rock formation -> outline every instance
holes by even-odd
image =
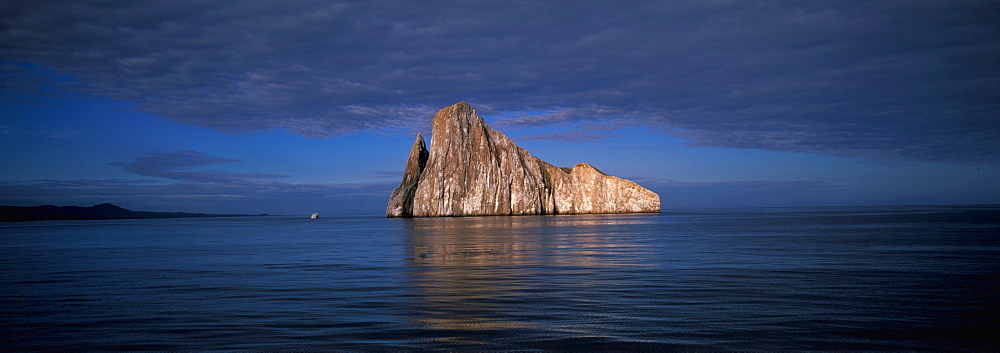
[[[387,217],[416,217],[551,214],[659,212],[660,200],[658,195],[630,181],[607,175],[588,164],[580,163],[572,168],[555,167],[533,156],[504,135],[490,128],[471,106],[463,102],[439,110],[434,117],[429,152],[420,133],[412,146],[401,185],[392,192],[386,211]]]
[[[419,132],[412,146],[411,150],[400,186],[391,193],[389,202],[386,210],[387,216],[394,217],[407,217],[412,216],[413,204],[418,182],[422,171],[425,167],[429,153],[426,148],[425,141]]]

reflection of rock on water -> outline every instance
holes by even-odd
[[[637,260],[636,248],[608,233],[614,230],[615,223],[630,222],[628,216],[616,215],[565,216],[472,217],[464,218],[422,218],[410,220],[409,246],[414,307],[416,311],[411,317],[423,326],[436,330],[461,331],[458,336],[494,335],[500,332],[522,329],[566,330],[551,324],[565,318],[544,317],[541,313],[559,311],[542,309],[563,306],[586,301],[591,288],[613,286],[612,279],[594,275],[594,269],[610,266],[621,266]]]
[[[500,231],[508,216],[489,220],[490,226],[481,223],[484,219],[473,218],[415,219],[410,238],[413,289],[418,302],[419,313],[413,318],[423,325],[436,330],[485,331],[512,329],[533,326],[530,322],[518,320],[499,320],[495,318],[512,314],[504,303],[514,296],[516,279],[530,277],[522,265],[526,261],[527,243],[517,240],[521,235],[511,232]]]

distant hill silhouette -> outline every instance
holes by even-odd
[[[0,221],[6,222],[21,221],[62,220],[89,220],[112,219],[144,219],[169,218],[217,217],[249,216],[240,214],[215,214],[172,212],[159,212],[133,211],[108,203],[88,207],[47,205],[31,207],[7,206],[0,206]]]

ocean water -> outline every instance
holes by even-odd
[[[1000,349],[1000,206],[948,206],[944,207],[857,207],[673,210],[657,214],[388,219],[377,217],[282,217],[0,223],[0,350],[57,351],[433,351],[988,351]]]

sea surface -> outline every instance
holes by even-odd
[[[1000,349],[1000,206],[914,206],[669,210],[656,214],[389,219],[378,217],[269,217],[0,223],[0,351],[629,351],[988,351]]]

